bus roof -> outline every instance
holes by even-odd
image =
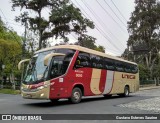
[[[87,48],[77,45],[57,45],[59,46],[55,46],[43,49],[37,51],[34,53],[38,53],[50,50],[62,48],[71,49],[82,51],[88,53],[94,54],[100,56],[112,59],[125,62],[137,65],[136,63],[122,59],[123,58],[117,58],[119,57],[109,55],[105,53],[104,53],[94,50]]]

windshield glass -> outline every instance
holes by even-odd
[[[42,52],[39,53],[34,55],[31,60],[28,66],[27,67],[26,74],[25,74],[23,83],[26,84],[34,84],[45,81],[48,76],[48,73],[50,79],[61,75],[65,73],[67,69],[71,59],[73,56],[75,51],[74,50],[64,49],[56,49],[54,50]],[[52,58],[50,58],[48,62],[49,66],[44,66],[44,57],[50,53],[63,53],[67,55],[63,56],[56,56]],[[53,69],[54,67],[54,71]]]
[[[44,66],[44,57],[48,54],[52,52],[55,52],[53,51],[48,51],[46,52],[42,52],[34,55],[31,60],[28,66],[27,67],[26,73],[24,79],[24,83],[36,83],[34,82],[38,83],[39,81],[43,81],[44,78],[43,77],[44,71],[46,70],[47,66]],[[50,63],[50,60],[49,61]]]

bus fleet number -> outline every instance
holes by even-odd
[[[76,77],[83,77],[82,74],[76,74]]]

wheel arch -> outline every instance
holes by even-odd
[[[123,88],[128,87],[130,93],[130,88],[129,84],[127,84],[124,86],[125,87]]]
[[[72,89],[72,90],[77,87],[78,88],[80,88],[82,93],[82,96],[84,96],[84,86],[81,84],[75,84]]]

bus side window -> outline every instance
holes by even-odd
[[[103,57],[99,57],[98,64],[97,63],[97,68],[102,69],[104,69],[104,63],[103,65],[104,61],[103,63],[104,59],[103,61],[104,58]]]
[[[120,72],[124,72],[124,66],[122,62],[120,61],[115,61],[116,70]]]
[[[91,54],[90,58],[91,60],[91,64],[92,68],[97,68],[97,66],[96,55]]]
[[[95,55],[91,54],[91,58],[92,68],[103,69],[103,57],[102,57]]]
[[[74,54],[75,53],[67,53],[65,57],[64,58],[63,63],[62,72],[64,75],[69,65],[72,58]]]
[[[135,65],[131,65],[131,72],[133,73],[137,73],[138,71],[138,67]]]
[[[75,68],[89,67],[91,66],[90,62],[90,58],[88,53],[86,53],[80,52],[76,60],[74,67]]]
[[[114,61],[110,59],[106,58],[104,60],[104,68],[107,70],[115,70],[114,63]]]
[[[124,64],[125,67],[124,68],[125,72],[130,73],[131,73],[131,69],[130,64],[124,63],[125,65]]]

